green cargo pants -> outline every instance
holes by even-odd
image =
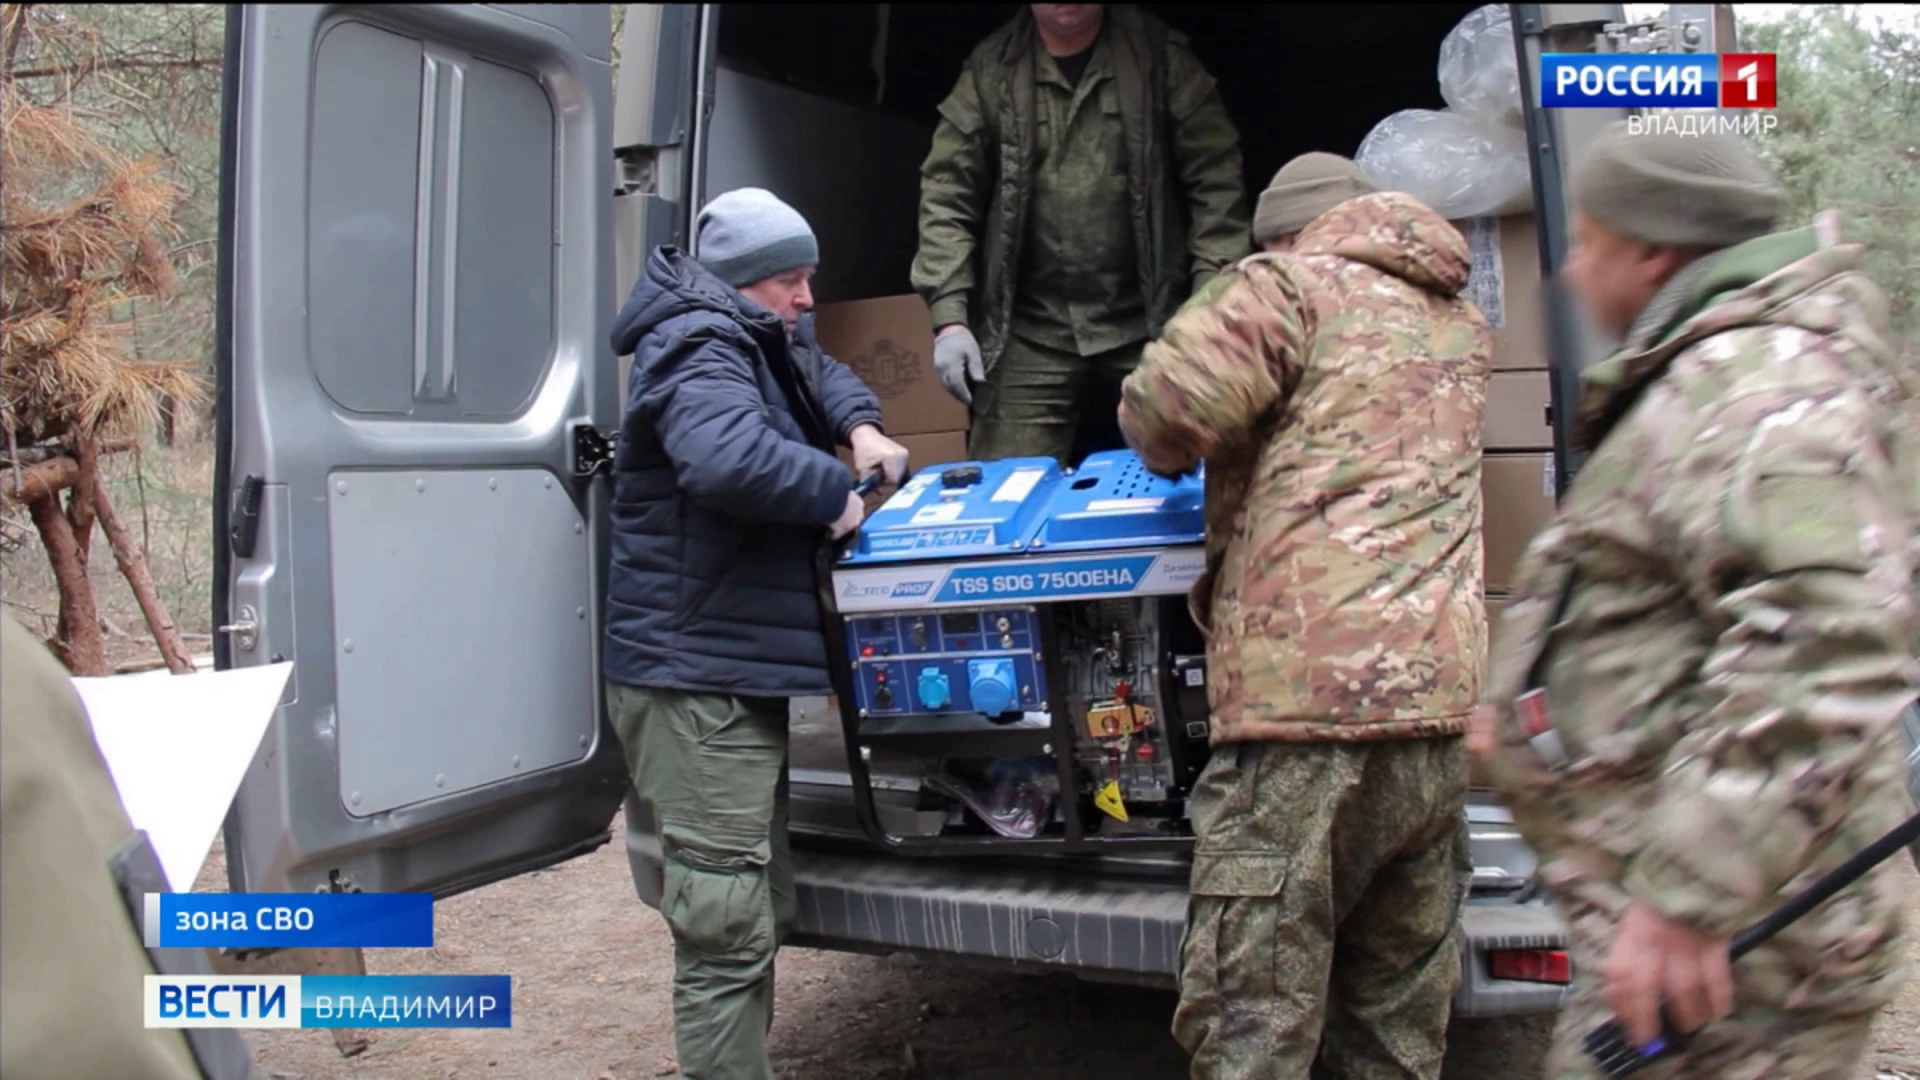
[[[1092,452],[1125,448],[1117,421],[1121,384],[1139,363],[1146,342],[1086,357],[1050,348],[1010,335],[1005,349],[983,383],[974,388],[968,455],[973,460],[990,461],[1014,457],[1055,457],[1065,468]]]
[[[796,904],[787,829],[787,773],[788,715],[786,700],[638,688],[609,682],[609,712],[639,794],[652,810],[665,861],[661,910],[675,941],[675,973],[672,994],[680,1075],[687,1080],[772,1080],[766,1042],[773,1015],[775,953],[795,918]]]
[[[1194,1078],[1285,1080],[1321,1075],[1369,1080],[1438,1080],[1452,1000],[1460,979],[1459,918],[1472,871],[1464,815],[1468,763],[1463,738],[1348,744],[1241,743],[1216,749],[1189,800],[1197,837],[1173,1035],[1191,1055]]]

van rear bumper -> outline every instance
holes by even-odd
[[[788,943],[798,947],[880,954],[901,952],[936,955],[1020,971],[1068,973],[1089,980],[1174,988],[1188,894],[1183,880],[1088,874],[1065,869],[996,865],[973,860],[933,863],[891,856],[794,851],[798,919]],[[1463,979],[1455,1000],[1454,1015],[1479,1018],[1553,1012],[1564,994],[1562,986],[1492,978],[1487,957],[1493,949],[1565,949],[1564,925],[1545,904],[1476,899],[1463,913]],[[656,838],[628,830],[629,857],[642,899],[657,907],[660,864]]]

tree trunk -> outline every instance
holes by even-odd
[[[175,675],[194,671],[191,658],[172,619],[159,598],[142,552],[136,545],[115,511],[100,473],[96,470],[94,477],[94,507],[120,570],[127,579],[169,670]]]
[[[71,523],[83,571],[90,571],[91,543],[96,518],[95,495],[100,489],[100,456],[95,439],[81,436],[73,441],[71,453],[78,466],[78,475],[69,491],[67,513]]]
[[[9,502],[28,506],[40,499],[57,496],[74,485],[79,478],[79,466],[72,458],[61,456],[18,468],[0,471],[0,491]]]
[[[58,639],[55,643],[56,653],[73,676],[98,676],[110,674],[105,658],[104,643],[92,587],[79,555],[70,520],[62,511],[57,494],[30,500],[28,507],[50,559],[60,594]]]

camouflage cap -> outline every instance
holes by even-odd
[[[1297,232],[1322,214],[1348,199],[1375,192],[1376,188],[1357,164],[1348,158],[1326,152],[1311,152],[1294,158],[1282,167],[1259,198],[1253,221],[1253,239],[1263,245],[1276,238]]]
[[[1785,189],[1740,136],[1718,132],[1694,135],[1656,133],[1629,134],[1627,122],[1619,120],[1596,138],[1575,170],[1571,189],[1576,207],[1614,232],[1660,246],[1722,249],[1771,232],[1785,204]]]

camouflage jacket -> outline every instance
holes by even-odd
[[[1009,333],[1032,197],[1035,132],[1034,59],[1038,38],[1031,14],[1024,10],[975,48],[939,111],[940,117],[923,169],[919,218],[920,246],[911,269],[911,281],[928,303],[933,325],[967,324],[976,335],[989,371],[1004,350]],[[1193,55],[1184,36],[1130,5],[1109,5],[1107,16],[1119,118],[1127,137],[1134,234],[1149,334],[1156,334],[1197,284],[1250,252],[1250,227],[1237,134],[1210,76]]]
[[[1207,568],[1192,597],[1195,621],[1207,632],[1213,740],[1355,741],[1458,734],[1479,694],[1486,638],[1481,551],[1481,434],[1492,346],[1485,320],[1459,293],[1468,279],[1468,244],[1453,226],[1409,195],[1381,192],[1347,201],[1304,229],[1292,253],[1254,255],[1240,263],[1213,303],[1177,314],[1123,386],[1122,430],[1150,469],[1170,474],[1206,460]]]
[[[1554,521],[1534,538],[1496,635],[1487,699],[1498,707],[1497,746],[1486,766],[1541,862],[1543,882],[1569,903],[1615,915],[1632,899],[1710,933],[1728,935],[1751,923],[1905,816],[1896,715],[1916,691],[1916,613],[1901,413],[1912,393],[1886,342],[1884,299],[1858,269],[1857,247],[1817,247],[1810,230],[1763,237],[1702,260],[1664,289],[1620,352],[1587,371],[1575,434],[1590,455]],[[1775,939],[1786,966],[1755,957],[1755,975],[1807,1007],[1884,992],[1901,903],[1889,864]]]

